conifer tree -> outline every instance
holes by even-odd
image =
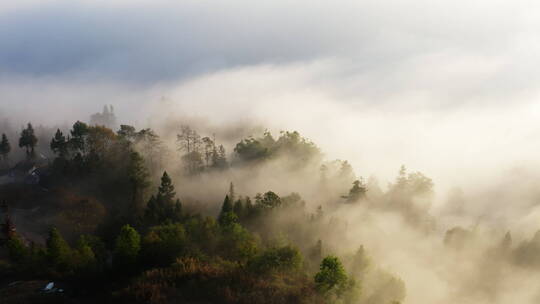
[[[33,127],[31,123],[27,123],[27,128],[22,130],[21,135],[19,141],[19,147],[21,148],[25,148],[27,157],[30,158],[34,156],[35,152],[35,147],[37,144],[38,140],[34,133],[34,131]]]
[[[228,195],[227,194],[222,205],[222,207],[220,213],[218,217],[218,221],[221,225],[225,226],[231,223],[231,222],[235,222],[237,221],[237,217],[234,213],[233,208],[233,204],[232,204]]]
[[[67,143],[66,138],[63,134],[58,128],[53,139],[51,140],[50,147],[53,152],[58,154],[59,157],[63,159],[66,157],[67,153]]]
[[[165,171],[161,179],[161,184],[158,189],[158,198],[160,198],[166,203],[172,203],[173,200],[176,195],[175,189],[172,183],[172,181],[166,171]]]
[[[158,192],[156,196],[152,196],[148,202],[145,212],[145,217],[150,224],[158,224],[167,220],[177,221],[181,219],[182,213],[182,206],[179,199],[174,200],[176,196],[175,190],[171,179],[165,171],[161,179],[161,184],[158,189]]]

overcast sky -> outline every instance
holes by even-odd
[[[540,4],[535,1],[406,0],[334,1],[301,0],[297,1],[100,1],[45,1],[0,1],[0,117],[41,122],[67,122],[79,118],[84,119],[107,103],[115,104],[121,117],[143,124],[151,117],[172,117],[188,113],[226,122],[249,117],[273,129],[296,129],[318,142],[331,158],[349,158],[361,175],[378,174],[388,179],[402,163],[453,185],[465,178],[476,179],[535,163],[540,146],[538,88],[540,73]]]

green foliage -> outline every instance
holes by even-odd
[[[189,241],[187,245],[189,253],[196,254],[203,252],[215,252],[219,241],[219,232],[220,232],[218,224],[213,217],[192,216],[184,222],[184,227],[187,233]]]
[[[70,266],[71,250],[70,246],[68,244],[57,229],[53,227],[50,231],[48,238],[46,242],[47,252],[47,257],[50,264],[61,270],[66,270]]]
[[[256,201],[257,205],[262,207],[264,209],[273,209],[281,206],[281,198],[275,193],[271,191],[269,191],[260,196],[260,195],[256,197]]]
[[[274,271],[281,272],[298,271],[302,263],[302,257],[298,249],[288,245],[280,247],[272,247],[267,249],[256,256],[250,263],[250,267],[253,271],[265,273],[267,272]]]
[[[218,222],[223,226],[227,226],[237,222],[238,218],[236,214],[234,214],[233,207],[233,206],[229,197],[229,195],[226,195],[218,218]]]
[[[29,254],[29,250],[25,245],[19,236],[15,235],[15,236],[11,238],[7,241],[7,245],[9,256],[11,260],[18,263],[22,262],[27,258]]]
[[[87,124],[82,122],[78,121],[73,125],[71,132],[70,130],[71,137],[69,140],[70,147],[74,153],[79,153],[82,155],[86,155],[86,138],[89,132],[89,128]]]
[[[106,262],[108,255],[106,247],[104,242],[98,237],[94,235],[81,235],[77,241],[76,248],[79,249],[85,247],[89,247],[92,251],[95,258],[99,264],[103,264]]]
[[[340,260],[335,256],[330,255],[324,258],[320,265],[320,270],[315,276],[315,281],[318,290],[325,294],[335,290],[339,293],[345,288],[348,280],[347,275],[343,266]]]
[[[141,239],[139,233],[135,229],[128,225],[122,226],[122,228],[116,240],[113,255],[113,262],[116,268],[122,270],[127,271],[132,267],[136,266],[138,260],[139,254],[141,247]]]
[[[253,138],[249,138],[243,140],[237,144],[234,150],[240,158],[241,160],[246,161],[264,160],[270,156],[270,147],[266,147],[258,140]]]
[[[132,283],[126,291],[134,303],[202,302],[239,303],[352,303],[357,300],[360,286],[352,277],[364,281],[366,273],[374,273],[363,247],[344,261],[351,274],[349,278],[339,259],[332,256],[326,257],[318,268],[324,253],[321,238],[330,240],[346,230],[339,220],[326,221],[322,206],[332,214],[332,206],[324,203],[332,197],[313,197],[327,190],[307,194],[316,199],[315,205],[307,205],[297,192],[282,197],[271,191],[256,195],[254,204],[249,197],[237,195],[232,182],[217,217],[204,216],[190,211],[196,208],[206,211],[206,201],[187,200],[189,213],[184,213],[170,176],[164,171],[159,188],[143,207],[150,176],[163,170],[158,161],[166,156],[158,147],[159,137],[150,128],[138,131],[132,126],[122,125],[117,133],[103,126],[90,126],[76,121],[68,137],[58,129],[49,147],[57,154],[54,166],[64,170],[53,170],[52,185],[47,193],[59,216],[53,219],[68,240],[73,240],[82,233],[72,249],[56,229],[51,230],[46,249],[34,245],[27,247],[20,239],[8,242],[11,259],[23,273],[66,281],[90,283],[93,289],[105,286],[116,289]],[[318,148],[295,132],[282,132],[276,140],[267,132],[261,137],[244,139],[235,148],[237,160],[244,163],[279,159],[275,164],[285,164],[293,168],[300,168],[316,160],[321,156]],[[225,149],[209,137],[202,138],[192,129],[184,129],[178,138],[180,151],[190,174],[228,168]],[[337,193],[346,193],[348,184],[355,179],[351,166],[345,161],[337,161],[324,170],[326,182],[339,185],[328,191],[335,199]],[[405,170],[393,189],[415,194],[430,192],[429,180],[418,173],[407,176]],[[391,280],[384,276],[379,292],[372,299],[399,300],[404,287],[399,279]],[[366,186],[357,180],[346,198],[351,202],[359,200],[366,195]],[[212,172],[216,177],[242,179],[229,172]],[[207,181],[206,176],[189,176],[193,183]],[[386,289],[393,292],[391,297],[380,297]],[[336,246],[331,241],[326,247]],[[97,231],[103,240],[93,234]],[[144,214],[137,212],[144,208]],[[302,253],[307,257],[304,263]],[[275,239],[286,240],[279,243]]]
[[[175,260],[178,257],[185,252],[186,242],[186,232],[182,225],[177,223],[178,224],[171,224],[153,227],[145,236],[142,243],[142,254],[146,264],[154,266],[166,266],[172,264]]]
[[[96,274],[100,271],[100,265],[92,248],[90,244],[86,244],[80,241],[73,251],[72,259],[73,257],[73,264],[76,272],[82,277],[91,277]]]
[[[258,249],[256,239],[244,228],[239,223],[231,222],[225,226],[221,226],[221,232],[220,243],[218,247],[218,251],[221,256],[228,259],[237,260],[240,262],[245,262],[256,254]],[[237,217],[231,212],[226,214]]]
[[[137,133],[135,127],[128,125],[121,125],[119,131],[117,131],[118,136],[122,139],[128,141],[126,142],[133,143],[137,138]]]
[[[266,131],[262,137],[256,138],[251,137],[241,140],[236,146],[234,150],[240,160],[245,162],[260,161],[267,159],[278,157],[283,157],[290,161],[291,168],[299,168],[305,166],[309,161],[321,158],[320,150],[310,141],[300,136],[299,132],[281,132],[280,137],[275,141],[270,132]]]
[[[168,220],[171,221],[179,221],[182,217],[182,206],[180,200],[174,200],[176,193],[172,181],[166,171],[164,172],[161,181],[161,185],[159,186],[157,195],[151,197],[147,204],[145,212],[145,217],[147,224],[159,224]]]

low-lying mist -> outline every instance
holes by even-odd
[[[283,197],[293,193],[299,193],[309,212],[315,214],[320,206],[329,231],[321,231],[324,252],[347,256],[352,255],[362,244],[373,263],[363,290],[367,295],[382,287],[375,282],[390,273],[403,281],[406,287],[406,303],[536,303],[540,296],[540,289],[533,284],[538,275],[536,231],[540,230],[538,204],[538,169],[532,153],[535,143],[525,142],[533,135],[520,132],[532,122],[533,114],[525,114],[523,108],[505,108],[478,116],[481,109],[469,104],[460,109],[433,108],[415,111],[416,107],[393,110],[389,105],[368,104],[334,95],[329,88],[319,88],[313,70],[327,70],[327,64],[286,67],[263,66],[221,72],[177,85],[154,88],[140,94],[154,100],[149,102],[131,103],[121,97],[113,98],[119,125],[132,123],[138,128],[151,128],[158,134],[166,153],[160,157],[158,169],[152,171],[155,182],[165,169],[170,173],[180,198],[189,209],[216,216],[231,181],[235,186],[237,195],[253,197],[270,190]],[[296,130],[320,147],[323,154],[299,163],[299,158],[284,153],[263,162],[234,165],[229,169],[188,175],[178,147],[178,136],[185,125],[223,146],[232,165],[238,157],[235,147],[240,140],[252,137],[262,140],[269,130],[277,140],[282,130]],[[15,105],[10,109],[4,105],[2,128],[14,144],[25,121],[39,122],[38,132],[40,139],[37,150],[51,157],[47,141],[58,126],[66,135],[71,126],[66,122],[85,119],[84,109],[93,107],[86,100],[78,100],[86,106],[69,113],[68,102],[27,104],[23,107]],[[345,198],[356,177],[367,183],[367,196],[359,202],[350,205]],[[419,194],[395,189],[408,175],[410,186],[417,182],[429,188]],[[355,169],[344,175],[344,159]],[[398,172],[402,163],[413,170]],[[308,248],[314,244],[307,242],[298,246]],[[376,297],[363,300],[378,304]],[[340,103],[331,102],[336,98],[344,98]],[[60,95],[70,95],[71,88]]]

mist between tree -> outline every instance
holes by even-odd
[[[272,133],[259,124],[244,122],[219,124],[195,117],[175,117],[141,128],[121,123],[122,114],[108,104],[99,112],[70,126],[52,127],[3,121],[1,198],[7,205],[5,231],[10,262],[3,262],[1,269],[11,278],[73,280],[80,289],[84,282],[103,287],[95,281],[110,276],[103,284],[113,284],[96,296],[117,301],[168,303],[175,299],[235,302],[249,302],[255,297],[259,303],[457,303],[538,303],[540,290],[534,283],[539,278],[540,246],[535,175],[527,171],[514,171],[487,192],[480,190],[469,193],[457,188],[444,195],[435,196],[436,180],[405,166],[397,167],[394,180],[382,186],[376,177],[357,174],[349,161],[336,159],[324,154],[316,143],[293,130]],[[197,283],[197,291],[188,292],[186,282]],[[121,283],[129,276],[137,279],[129,283]]]

